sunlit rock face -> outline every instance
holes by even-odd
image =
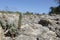
[[[4,32],[1,26],[0,27],[0,40],[3,40],[4,35],[3,34]]]
[[[14,39],[16,40],[60,40],[60,15],[47,15],[47,14],[46,15],[36,15],[36,14],[32,14],[32,15],[22,15],[22,20],[21,20],[21,27],[20,27],[20,30],[17,31],[19,32],[18,36],[15,37]],[[3,30],[3,34],[7,30],[7,27],[8,29],[10,28],[13,27],[14,29],[17,29],[18,26],[19,14],[16,13],[14,14],[14,13],[9,14],[9,13],[6,14],[6,13],[3,14],[3,13],[0,13],[0,25],[1,25],[2,29]],[[11,37],[8,37],[8,36],[6,37],[6,36],[3,37],[4,40],[12,40],[12,38]],[[2,31],[0,31],[0,35]],[[8,27],[10,27],[8,28]],[[1,36],[0,37],[1,38]],[[1,28],[0,28],[1,29]]]
[[[59,28],[60,24],[60,15],[23,15],[22,21],[22,25],[28,24],[32,26],[34,23],[36,24],[43,25],[41,26],[46,28],[47,27],[50,31],[55,32],[56,36],[56,37],[60,38],[60,26]],[[38,33],[37,31],[36,33]],[[47,38],[46,40],[48,40]],[[52,38],[51,40],[53,40]],[[37,25],[37,26],[38,26],[39,25]],[[23,25],[23,27],[24,27],[24,26]],[[34,27],[35,27],[35,26],[34,25]],[[48,30],[47,29],[47,31],[48,31]],[[41,33],[41,32],[40,31],[40,33]],[[27,34],[28,34],[28,33],[27,32]],[[35,33],[34,32],[34,34],[35,34]],[[55,39],[54,38],[54,40],[55,40]]]
[[[44,27],[42,25],[36,24],[25,24],[27,25],[22,25],[21,28],[22,33],[20,33],[24,36],[23,37],[25,36],[23,35],[33,37],[28,40],[33,40],[32,38],[34,37],[34,39],[35,40],[35,39],[38,40],[55,40],[56,36],[55,32],[54,32],[50,30],[48,29],[50,28]],[[18,38],[22,38],[20,37],[18,36]],[[23,40],[23,39],[24,38],[20,39]],[[28,39],[27,37],[26,39]]]

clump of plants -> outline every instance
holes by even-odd
[[[53,7],[49,8],[52,10],[48,13],[51,14],[60,14],[60,6],[56,6],[58,7]]]
[[[6,25],[6,28],[7,26],[5,33],[6,31],[5,36],[8,36],[12,38],[16,37],[18,35],[18,31],[15,25],[16,24],[12,24],[10,25]],[[6,32],[7,31],[9,32]]]
[[[24,15],[33,15],[33,12],[28,12],[28,10],[25,14],[24,12]]]
[[[50,9],[51,9],[49,13],[50,15],[53,14],[60,14],[60,0],[55,0],[53,1],[57,1],[55,2],[59,5],[56,7],[50,7]]]
[[[19,30],[21,26],[22,14],[22,13],[17,11],[18,12],[14,12],[19,14],[18,26],[18,28]]]
[[[4,22],[1,20],[0,19],[0,24],[4,31],[4,35],[7,37],[11,37],[13,39],[11,40],[15,40],[13,38],[17,36],[18,36],[21,25],[22,14],[19,12],[15,12],[19,14],[18,26],[17,28],[14,23],[10,24],[9,24],[7,20],[5,21],[6,23],[5,25]]]
[[[16,24],[11,24],[9,25],[7,21],[6,25],[3,25],[3,23],[0,19],[0,24],[4,31],[4,35],[7,37],[11,37],[12,39],[18,35],[18,30],[16,26],[14,25]]]

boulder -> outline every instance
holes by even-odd
[[[20,35],[14,39],[17,40],[36,40],[36,38],[32,36]]]
[[[3,37],[3,40],[12,40],[12,38],[8,37]]]
[[[4,34],[2,27],[0,25],[0,40],[3,40],[4,35],[3,32]]]
[[[41,26],[43,25],[35,24],[25,24],[27,25],[22,25],[21,27],[21,31],[22,33],[21,34],[29,36],[36,37],[35,39],[38,40],[45,40],[43,39],[48,40],[54,40],[56,37],[56,33],[50,30],[49,29],[49,28]]]

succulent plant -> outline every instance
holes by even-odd
[[[21,25],[22,15],[23,14],[19,13],[19,18],[18,25],[18,29],[20,29]]]

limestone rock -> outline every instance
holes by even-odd
[[[0,25],[0,40],[3,40],[4,35],[3,32],[4,34],[2,27]]]
[[[36,40],[36,38],[31,36],[21,35],[15,38],[17,39],[14,40]]]
[[[50,29],[46,27],[42,27],[42,25],[36,24],[29,24],[31,25],[25,24],[27,25],[23,25],[21,28],[22,30],[22,34],[29,36],[36,37],[36,39],[39,38],[37,39],[44,40],[44,39],[47,40],[53,40],[57,37],[56,36],[55,32],[48,30]]]

